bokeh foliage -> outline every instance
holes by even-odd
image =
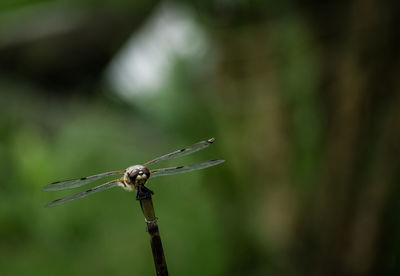
[[[227,159],[227,163],[203,171],[151,180],[148,185],[155,192],[154,201],[170,275],[395,275],[399,273],[400,234],[399,205],[399,153],[400,129],[399,66],[398,5],[376,1],[232,1],[179,2],[189,10],[209,39],[209,45],[200,59],[176,58],[160,91],[128,101],[118,96],[105,79],[106,68],[131,36],[140,30],[160,3],[153,1],[94,1],[52,2],[26,0],[1,2],[0,10],[0,275],[154,275],[154,270],[150,247],[142,215],[134,194],[115,189],[50,209],[43,208],[45,203],[69,192],[49,193],[40,188],[53,181],[124,168],[212,136],[217,140],[208,150],[161,165],[183,164],[215,158]]]

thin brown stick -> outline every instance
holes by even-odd
[[[164,276],[168,275],[167,265],[164,254],[161,240],[158,227],[157,219],[155,215],[151,194],[149,194],[145,199],[139,199],[142,210],[145,217],[147,227],[147,231],[150,236],[150,241],[152,249],[152,252],[156,270],[158,276]]]

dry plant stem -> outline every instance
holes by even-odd
[[[168,272],[165,258],[162,245],[158,227],[157,219],[155,215],[151,194],[149,194],[145,199],[139,199],[142,210],[146,220],[147,230],[150,236],[150,240],[151,244],[153,257],[156,269],[157,275],[161,276],[168,275]]]

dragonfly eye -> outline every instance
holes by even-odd
[[[138,175],[138,173],[134,171],[130,173],[129,172],[128,176],[132,183],[134,183]]]
[[[143,168],[142,173],[147,176],[148,179],[150,177],[150,173],[148,169],[147,168]]]
[[[148,169],[144,168],[139,168],[141,169],[131,171],[128,175],[132,183],[135,183],[137,179],[139,180],[146,179],[146,180],[150,177],[150,173]]]

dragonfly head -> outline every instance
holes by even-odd
[[[139,185],[144,185],[149,178],[150,177],[150,173],[148,169],[145,167],[141,165],[136,165],[128,168],[126,173],[126,177],[129,183],[134,185],[136,187]]]

